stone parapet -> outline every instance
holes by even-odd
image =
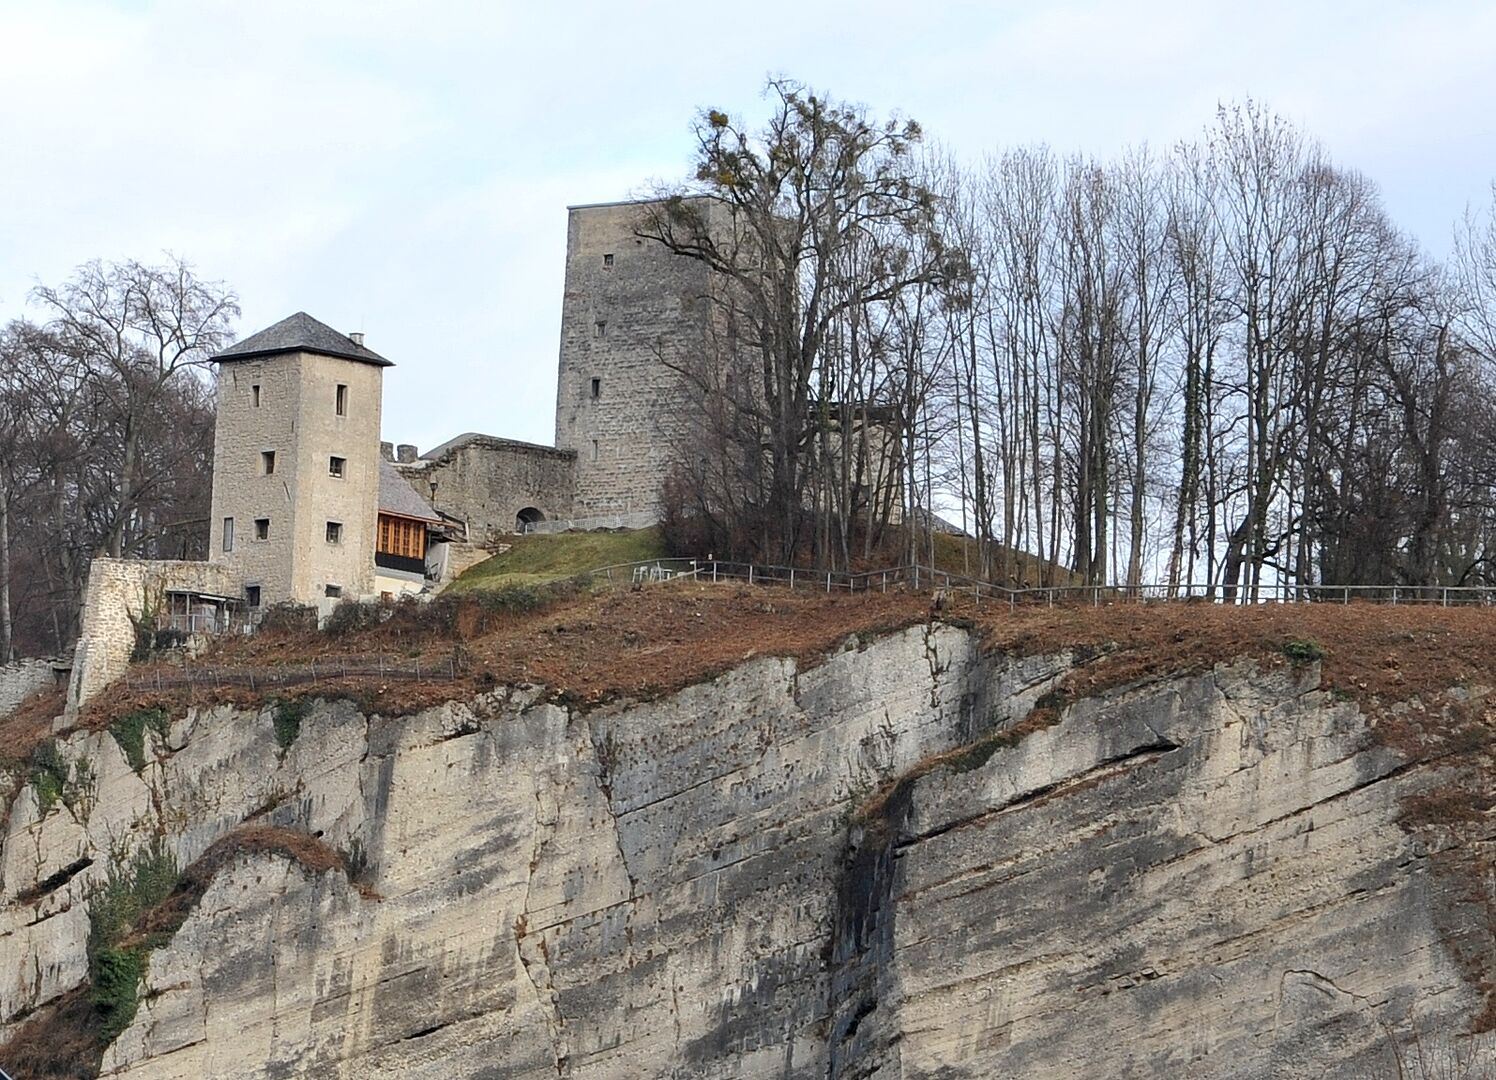
[[[193,561],[143,561],[99,557],[92,562],[84,595],[80,634],[69,685],[67,710],[70,717],[128,668],[135,645],[137,625],[146,625],[164,606],[167,591],[187,591],[229,597],[239,597],[242,586],[237,570],[224,564]]]

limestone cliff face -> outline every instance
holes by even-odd
[[[74,736],[63,749],[95,778],[44,816],[30,787],[14,803],[4,838],[0,952],[0,1008],[8,1025],[85,977],[86,891],[125,853],[163,834],[184,865],[245,819],[292,826],[367,857],[377,898],[362,896],[338,870],[317,874],[270,855],[242,856],[220,872],[168,946],[153,951],[138,1014],[105,1055],[104,1075],[133,1080],[212,1077],[728,1077],[903,1078],[1133,1076],[1288,1077],[1390,1073],[1393,1039],[1463,1032],[1483,1004],[1469,977],[1471,949],[1489,949],[1489,928],[1399,822],[1402,797],[1429,779],[1374,743],[1358,710],[1312,689],[1314,679],[1242,665],[1127,689],[1069,707],[1055,726],[900,784],[871,818],[853,814],[883,782],[1024,717],[1072,659],[983,657],[966,631],[934,625],[847,650],[811,669],[765,658],[663,700],[575,711],[516,689],[394,720],[363,716],[343,702],[316,707],[283,754],[268,714],[205,709],[174,722],[165,752],[136,775],[109,734]]]

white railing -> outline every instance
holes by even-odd
[[[1220,585],[1192,583],[1127,586],[1070,585],[1011,588],[916,564],[860,573],[696,559],[655,559],[600,567],[586,576],[611,582],[659,581],[682,577],[711,582],[736,581],[828,592],[884,592],[902,587],[1007,603],[1011,606],[1028,605],[1143,603],[1182,601],[1225,603],[1349,603],[1353,601],[1447,606],[1496,606],[1496,586],[1338,585],[1265,584],[1228,589]]]

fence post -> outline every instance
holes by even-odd
[[[795,586],[795,570],[792,566],[790,569],[789,584],[792,591]]]
[[[748,566],[748,582],[751,586],[754,580],[753,575],[754,567],[751,562]]]
[[[830,570],[828,570],[826,580],[826,591],[828,595],[831,591],[832,575]]]

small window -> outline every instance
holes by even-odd
[[[601,381],[599,377],[593,377],[591,380],[591,397],[595,400],[600,398],[600,391]]]
[[[345,474],[346,459],[338,456],[331,456],[329,459],[329,475],[336,478],[343,478]]]
[[[347,416],[347,410],[348,388],[346,384],[336,384],[335,407],[336,415],[341,416]]]
[[[328,598],[342,598],[342,587],[334,584],[327,584],[325,587],[325,596]]]
[[[607,324],[605,320],[599,320],[595,322],[595,337],[602,338],[605,336]]]
[[[234,517],[225,517],[223,521],[222,551],[226,552],[232,552],[234,545]]]
[[[603,254],[603,265],[605,269],[612,269],[614,265],[614,254],[610,253]]]
[[[591,457],[593,461],[597,461],[599,458],[599,442],[595,439],[591,441]]]
[[[338,544],[341,542],[342,526],[341,522],[329,521],[326,524],[326,541],[330,544]]]
[[[268,540],[270,528],[270,518],[260,518],[255,520],[255,536],[257,540]]]
[[[271,475],[275,473],[276,451],[262,451],[262,473],[265,475]]]
[[[249,608],[256,609],[261,606],[261,587],[258,585],[247,585],[245,588],[245,597],[246,603]]]
[[[252,384],[252,407],[259,408],[261,404],[261,388],[260,384]]]

